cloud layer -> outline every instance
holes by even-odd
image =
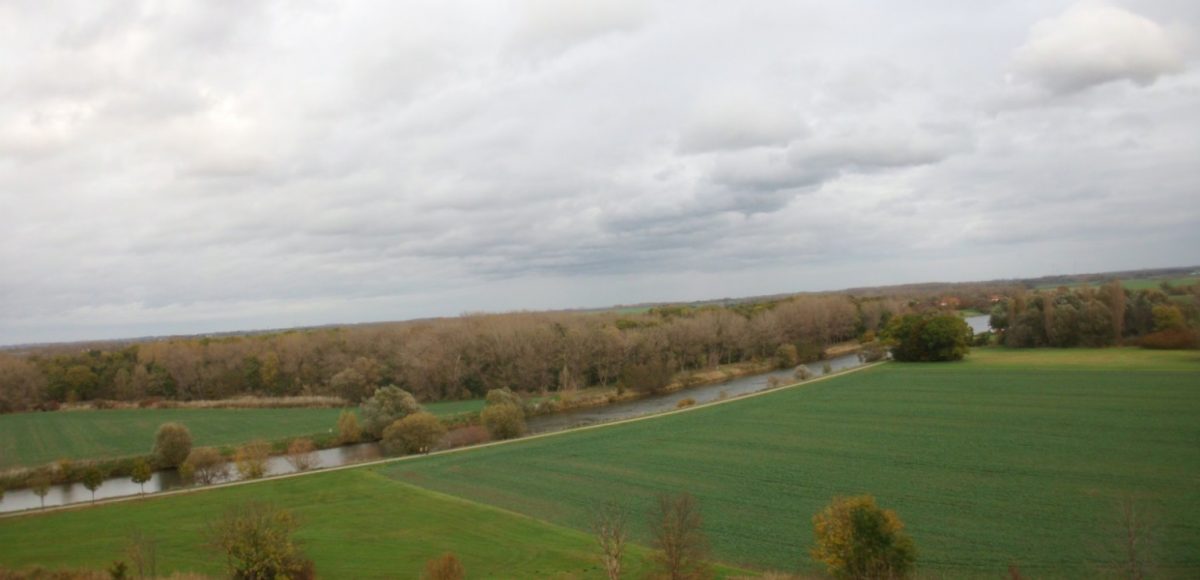
[[[1122,4],[1043,2],[1034,7],[943,1],[912,8],[881,2],[753,4],[610,1],[586,8],[554,1],[369,3],[279,2],[110,3],[5,3],[0,13],[0,216],[0,343],[393,319],[495,309],[564,307],[766,293],[924,280],[957,280],[1200,262],[1200,85],[1194,40],[1200,15],[1189,2],[1167,0]]]

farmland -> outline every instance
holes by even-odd
[[[174,421],[188,425],[197,446],[233,445],[258,438],[270,440],[327,433],[335,424],[340,409],[318,408],[292,408],[288,409],[129,409],[16,414],[0,415],[0,469],[21,465],[38,465],[61,459],[100,459],[148,453],[156,430],[162,423]],[[447,416],[482,409],[482,400],[433,403],[426,408],[437,415]]]
[[[1200,277],[1192,276],[1184,276],[1180,277],[1154,277],[1121,279],[1122,287],[1132,291],[1159,288],[1161,283],[1167,282],[1174,286],[1187,286],[1200,283]],[[1070,288],[1084,286],[1099,286],[1103,282],[1092,282],[1080,281],[1067,283],[1044,283],[1036,285],[1036,289],[1051,289],[1064,286]]]
[[[1105,350],[977,351],[970,362],[951,364],[892,364],[811,385],[665,417],[465,453],[397,463],[378,468],[386,475],[434,490],[510,509],[578,529],[586,528],[588,508],[603,500],[620,499],[641,512],[657,492],[689,491],[701,499],[718,558],[759,568],[811,567],[805,554],[811,545],[810,517],[836,494],[871,493],[902,516],[920,548],[920,567],[928,573],[997,576],[1013,561],[1036,577],[1086,575],[1109,538],[1117,499],[1135,492],[1161,513],[1163,568],[1200,570],[1199,496],[1194,485],[1200,473],[1200,355],[1194,352],[1154,353],[1125,349]]]
[[[323,578],[416,578],[424,561],[454,550],[472,578],[598,578],[604,576],[594,558],[593,540],[584,533],[559,527],[498,509],[412,487],[367,470],[356,469],[123,503],[41,516],[35,515],[0,521],[0,567],[17,568],[38,564],[51,566],[102,568],[122,556],[129,532],[135,529],[159,539],[159,570],[220,574],[224,560],[204,547],[204,526],[223,511],[250,501],[269,502],[294,512],[302,523],[298,536]],[[626,562],[635,578],[646,568],[647,550],[635,546]]]
[[[162,536],[164,561],[170,570],[217,571],[199,543],[200,530],[219,510],[249,499],[270,501],[295,510],[305,523],[301,536],[321,572],[330,577],[385,577],[450,548],[460,554],[472,576],[553,577],[552,571],[599,576],[586,533],[591,508],[614,499],[630,508],[637,543],[647,544],[643,515],[656,493],[688,491],[699,499],[717,560],[755,569],[816,570],[806,554],[811,545],[811,517],[836,494],[870,493],[901,515],[917,544],[922,577],[999,577],[1012,562],[1033,578],[1093,576],[1113,535],[1117,499],[1132,492],[1159,518],[1159,563],[1168,576],[1192,576],[1199,570],[1200,496],[1195,490],[1200,462],[1200,353],[1127,350],[981,350],[962,363],[890,364],[758,396],[643,420],[381,465],[0,521],[0,566],[55,564],[98,567],[118,556],[123,531],[135,525]],[[638,547],[632,557],[633,578],[644,565],[645,551]]]

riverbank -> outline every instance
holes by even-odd
[[[683,405],[703,404],[773,388],[793,382],[794,369],[778,369],[770,362],[744,362],[711,369],[679,373],[668,387],[656,393],[620,392],[616,387],[596,388],[559,394],[531,405],[528,425],[530,433],[544,433],[669,411]],[[95,464],[108,474],[94,496],[102,499],[140,494],[146,487],[155,495],[188,486],[175,470],[156,471],[144,488],[129,478],[135,457],[116,460],[61,462],[41,468],[54,477],[54,485],[47,490],[46,505],[68,504],[90,501],[94,495],[80,483],[84,471]],[[378,458],[381,454],[376,441],[346,445],[336,439],[332,429],[303,437],[313,440],[317,448],[316,464],[325,467],[336,467]],[[817,376],[858,366],[863,363],[853,353],[861,348],[855,343],[836,345],[825,351],[842,356],[807,363],[808,376]],[[44,498],[34,498],[25,483],[31,471],[23,471],[20,475],[9,477],[7,487],[12,490],[7,501],[0,503],[0,511],[38,508]],[[469,410],[478,400],[429,404],[435,411],[456,412],[440,416],[450,429],[479,424],[479,412]],[[285,452],[295,436],[271,440],[272,455],[268,460],[268,471],[276,475],[295,471]],[[238,444],[215,446],[230,463],[230,479],[237,478],[231,460]],[[478,442],[477,437],[465,442],[448,441],[447,448]]]
[[[413,455],[377,459],[330,467],[321,467],[307,471],[273,474],[258,479],[230,481],[210,485],[184,487],[144,494],[137,493],[113,497],[99,497],[93,501],[81,501],[67,504],[25,508],[18,511],[4,509],[11,498],[6,496],[0,506],[0,519],[38,516],[42,514],[85,509],[95,506],[137,501],[188,494],[321,474],[352,469],[356,469],[427,457],[456,453],[541,439],[580,431],[604,428],[710,408],[714,406],[766,395],[782,390],[806,386],[884,364],[876,361],[804,381],[733,397],[724,398],[683,408],[675,408],[624,419],[574,427],[569,429],[532,434],[524,437],[436,451],[423,455]],[[16,496],[29,490],[18,490]]]

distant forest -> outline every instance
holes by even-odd
[[[908,285],[876,289],[600,311],[488,314],[418,321],[283,331],[257,334],[163,339],[140,342],[49,345],[0,356],[0,413],[51,408],[71,402],[223,399],[245,395],[270,396],[311,395],[338,396],[351,403],[361,401],[380,386],[392,384],[407,390],[424,402],[481,397],[490,389],[507,388],[526,394],[615,385],[637,389],[645,377],[751,361],[791,364],[819,358],[829,345],[852,340],[873,341],[895,315],[936,310],[958,310],[990,313],[995,332],[976,337],[976,344],[996,343],[1016,347],[1113,345],[1173,330],[1175,342],[1193,342],[1199,318],[1199,285],[1131,290],[1114,283],[1102,286],[1034,290],[1029,283],[1007,282]]]

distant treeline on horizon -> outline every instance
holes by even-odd
[[[829,345],[852,340],[873,341],[895,315],[930,310],[970,310],[990,314],[997,337],[981,337],[981,341],[1024,347],[1116,344],[1159,331],[1162,324],[1178,324],[1185,335],[1197,326],[1199,285],[1131,290],[1115,285],[1034,291],[1026,283],[986,282],[897,286],[886,292],[803,294],[765,299],[659,306],[641,310],[524,312],[213,337],[188,337],[129,344],[51,345],[16,354],[0,354],[0,413],[51,408],[67,402],[224,399],[244,395],[270,396],[323,395],[358,402],[382,385],[397,384],[423,401],[474,398],[498,388],[540,393],[620,384],[625,376],[651,368],[674,372],[713,368],[724,364],[792,358],[815,360]]]

